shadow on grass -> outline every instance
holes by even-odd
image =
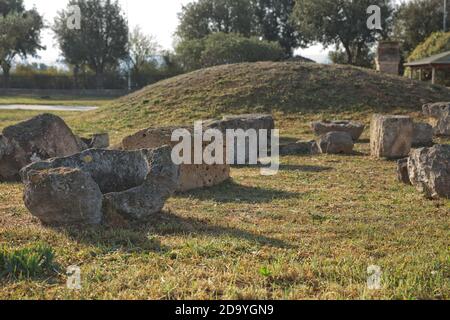
[[[280,137],[280,145],[285,145],[293,143],[295,143],[300,140],[300,139],[289,137]]]
[[[232,227],[226,226],[214,225],[210,224],[208,220],[186,217],[181,217],[174,213],[170,212],[162,212],[162,213],[152,218],[148,223],[149,226],[152,233],[162,235],[175,235],[198,234],[215,237],[224,235],[264,245],[283,248],[290,248],[291,246],[283,241],[260,235],[256,235],[248,231]]]
[[[269,203],[275,200],[296,198],[302,195],[297,193],[283,191],[258,187],[253,187],[241,185],[231,180],[211,188],[195,190],[187,193],[183,193],[178,196],[193,198],[203,201],[211,201],[223,203],[248,203],[252,204],[261,203]]]
[[[178,236],[199,235],[218,237],[224,235],[264,245],[282,248],[291,248],[292,246],[281,240],[254,234],[250,232],[233,227],[213,225],[206,220],[188,217],[183,217],[171,212],[164,211],[153,216],[144,222],[135,222],[119,227],[105,226],[88,229],[73,228],[67,229],[63,229],[72,240],[82,243],[95,246],[106,253],[120,250],[130,253],[155,252],[162,253],[170,251],[170,248],[161,244],[157,236],[180,235]]]

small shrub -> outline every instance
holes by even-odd
[[[0,247],[0,278],[15,279],[27,279],[42,276],[55,270],[56,266],[54,262],[55,255],[52,248],[43,244],[38,244],[32,246],[16,250],[12,250],[4,247]]]
[[[266,278],[268,278],[272,276],[272,272],[267,268],[269,267],[264,267],[266,266],[262,267],[261,267],[259,271],[260,275]]]

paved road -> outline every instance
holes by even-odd
[[[0,110],[19,110],[42,111],[65,111],[80,112],[84,112],[98,109],[98,107],[84,106],[60,106],[56,105],[52,106],[48,105],[0,105]]]

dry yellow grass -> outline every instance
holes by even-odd
[[[257,168],[235,168],[232,172],[233,180],[220,186],[177,196],[168,202],[163,212],[146,223],[114,228],[106,227],[90,230],[56,230],[43,227],[29,215],[23,205],[20,184],[0,184],[0,243],[15,249],[40,241],[54,247],[57,261],[62,270],[73,264],[82,268],[83,290],[78,294],[65,289],[65,274],[56,274],[48,279],[1,282],[0,298],[12,299],[21,298],[56,299],[74,298],[115,299],[376,299],[449,299],[449,224],[450,200],[430,201],[425,199],[411,187],[405,186],[396,181],[394,162],[376,161],[365,155],[345,156],[283,157],[281,173],[273,178],[261,177]],[[383,268],[383,288],[379,291],[368,291],[366,268],[374,264]],[[286,136],[297,136],[306,130],[306,119],[280,121],[288,128]],[[356,146],[363,153],[367,153],[367,143]],[[270,275],[261,275],[260,268],[266,268]]]

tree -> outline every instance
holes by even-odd
[[[233,33],[214,33],[209,36],[201,39],[188,40],[180,43],[176,52],[181,65],[184,67],[185,71],[189,71],[201,68],[225,64],[248,62],[267,61],[276,61],[282,59],[284,52],[280,45],[276,42],[270,42],[254,37],[249,38]]]
[[[292,57],[294,49],[304,45],[300,34],[299,34],[291,20],[291,16],[295,5],[295,0],[253,0],[254,6],[258,33],[266,40],[271,41],[277,41],[281,46],[284,49],[286,57]]]
[[[155,63],[152,59],[154,60],[160,49],[160,47],[153,36],[149,35],[145,35],[138,26],[133,30],[130,36],[129,45],[129,50],[132,75],[135,82],[140,86],[142,85],[140,79],[140,75],[143,70],[148,70],[150,66],[154,67]]]
[[[247,0],[198,0],[200,1],[190,3],[182,8],[182,12],[179,15],[180,23],[175,34],[183,40],[201,39],[215,32],[232,33],[238,33],[244,36],[250,36],[254,34],[253,23],[253,14],[251,2]]]
[[[291,57],[295,48],[304,43],[300,41],[300,36],[290,20],[291,13],[294,7],[295,0],[199,0],[184,7],[179,15],[180,23],[177,29],[176,35],[183,41],[187,40],[202,39],[214,33],[235,33],[247,37],[255,36],[270,41],[277,41],[283,48],[287,57]]]
[[[184,40],[178,43],[175,49],[176,58],[177,64],[181,66],[184,71],[190,71],[200,69],[203,67],[202,58],[202,54],[205,49],[205,40],[206,38],[198,39]]]
[[[347,64],[358,64],[358,61],[364,60],[362,57],[378,39],[387,37],[391,29],[393,8],[390,0],[297,0],[294,10],[293,17],[299,31],[308,41],[321,43],[327,46],[333,45],[344,50],[346,55]],[[369,17],[366,10],[372,5],[377,5],[381,8],[382,30],[370,29],[367,26],[367,21]]]
[[[115,68],[119,65],[120,61],[128,57],[128,29],[126,20],[121,11],[118,1],[107,0],[103,1],[91,0],[71,0],[66,9],[58,13],[53,29],[66,62],[73,65],[77,68],[85,64],[95,72],[97,81],[97,88],[103,88],[104,74],[106,70]],[[70,6],[79,6],[81,13],[81,30],[68,28],[67,21],[71,15]]]
[[[40,32],[44,26],[42,18],[35,9],[29,10],[25,10],[22,0],[0,0],[0,63],[7,88],[9,84],[9,76],[13,61],[18,56],[25,58],[29,55],[35,56],[37,51],[44,48],[40,44]]]
[[[355,65],[367,68],[374,68],[375,60],[375,52],[366,46],[362,49],[360,55],[359,53],[357,60],[353,62]],[[346,52],[341,49],[342,48],[337,48],[337,49],[329,52],[328,56],[332,63],[339,64],[348,64],[347,56]]]
[[[413,0],[406,3],[402,3],[396,11],[395,16],[394,36],[402,41],[405,52],[407,57],[420,43],[424,41],[434,32],[442,31],[443,27],[443,0]],[[448,21],[450,21],[450,8],[448,8]]]

